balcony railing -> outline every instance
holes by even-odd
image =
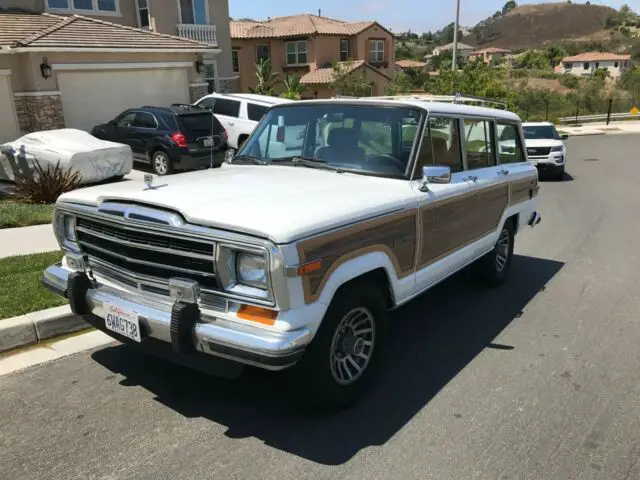
[[[178,36],[192,40],[209,44],[213,46],[217,46],[216,25],[188,24],[177,24]]]

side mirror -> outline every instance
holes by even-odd
[[[450,183],[451,179],[451,168],[448,166],[435,165],[433,166],[427,166],[423,167],[422,181],[420,186],[420,190],[424,192],[428,191],[428,184],[445,184]]]
[[[563,140],[567,140],[569,137],[569,135],[567,134],[564,134],[560,135],[560,138]]]

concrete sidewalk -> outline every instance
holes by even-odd
[[[45,224],[35,226],[5,229],[0,229],[0,258],[3,258],[18,255],[25,255],[52,251],[60,248],[54,234],[52,224]]]
[[[580,126],[558,125],[557,128],[559,131],[567,133],[572,136],[591,135],[616,134],[640,134],[640,121],[627,121],[623,122],[613,122],[608,125],[605,123],[597,123],[585,124]]]

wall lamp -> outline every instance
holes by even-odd
[[[49,79],[52,75],[52,69],[50,65],[49,66],[47,57],[44,57],[42,62],[40,65],[41,74],[44,79]]]

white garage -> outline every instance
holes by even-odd
[[[10,70],[0,70],[0,143],[14,140],[20,136],[14,101],[13,92],[11,86]]]
[[[76,128],[88,131],[95,125],[109,121],[125,109],[148,105],[158,106],[189,102],[189,89],[187,68],[191,63],[176,62],[172,64],[135,64],[135,70],[130,64],[62,65],[53,65],[57,78],[66,125],[69,128]]]

